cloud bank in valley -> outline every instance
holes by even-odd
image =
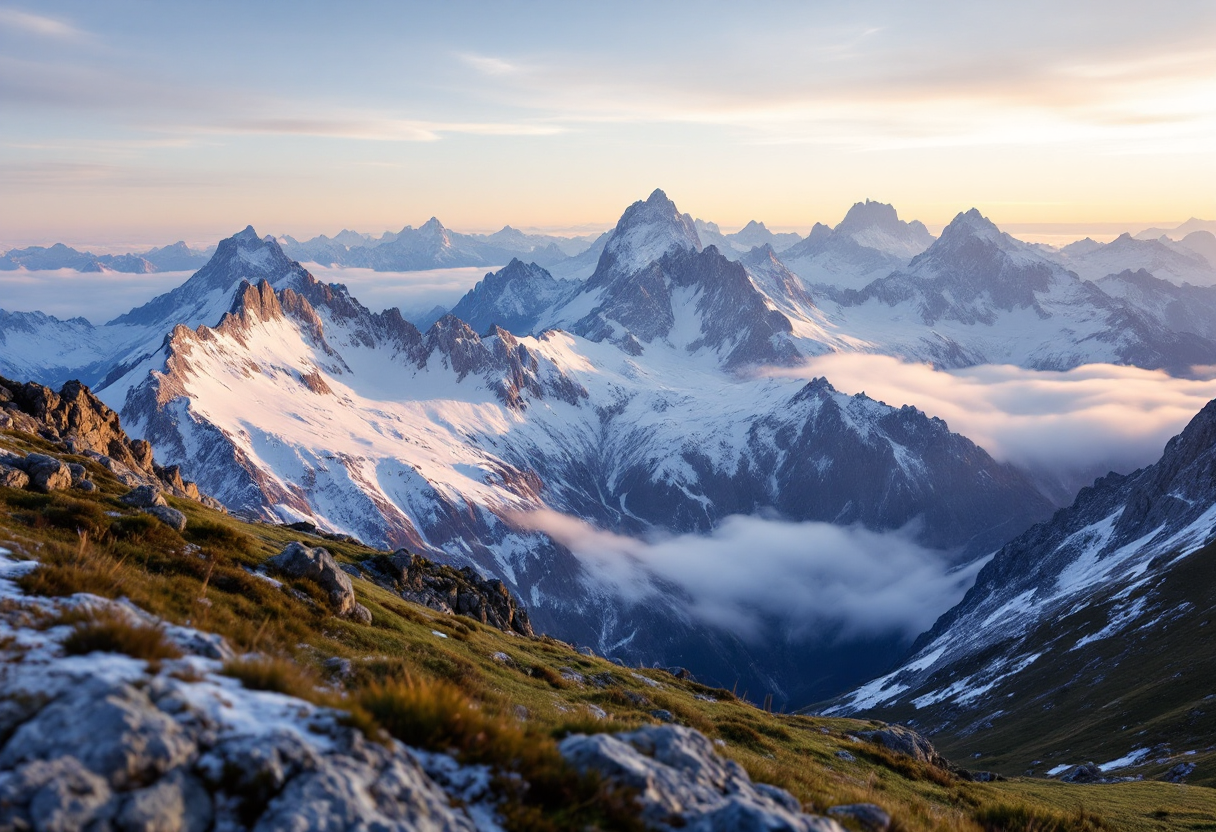
[[[824,376],[838,389],[851,394],[861,392],[894,406],[910,404],[947,422],[951,430],[969,437],[996,458],[1075,486],[1111,469],[1126,473],[1157,460],[1169,438],[1178,433],[1207,402],[1216,397],[1216,372],[1206,367],[1197,379],[1174,378],[1163,372],[1103,364],[1087,365],[1063,372],[1029,370],[1009,365],[987,365],[947,371],[886,356],[855,354],[834,354],[814,358],[801,368],[771,370],[772,374],[808,378]]]
[[[942,554],[917,545],[906,532],[884,532],[812,522],[790,522],[754,516],[733,516],[724,519],[711,533],[657,536],[647,541],[600,530],[579,519],[546,509],[515,516],[518,525],[543,532],[572,551],[599,582],[634,603],[677,603],[681,594],[691,616],[752,641],[772,635],[770,628],[775,623],[790,642],[822,642],[898,634],[910,639],[929,627],[939,615],[959,601],[984,561],[951,572]],[[674,599],[667,590],[674,585],[680,592]]]
[[[63,319],[83,316],[97,326],[179,286],[194,273],[183,271],[136,274],[112,272],[84,273],[69,269],[35,271],[0,271],[0,310],[26,312],[37,311]],[[304,266],[320,281],[346,284],[356,298],[374,311],[397,306],[407,318],[422,316],[438,304],[449,309],[493,267],[466,267],[408,272],[378,272],[367,269],[324,267],[309,263]]]

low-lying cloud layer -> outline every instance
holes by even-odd
[[[841,392],[863,393],[894,406],[909,404],[946,421],[951,429],[970,438],[994,456],[1074,488],[1096,475],[1113,469],[1125,473],[1156,461],[1166,444],[1216,393],[1216,373],[1208,372],[1198,379],[1173,378],[1164,372],[1104,364],[1087,365],[1065,372],[1034,371],[1007,365],[989,365],[946,371],[885,356],[854,354],[835,354],[815,358],[796,370],[774,370],[775,374],[812,378],[823,375]]]
[[[149,274],[135,274],[108,272],[84,273],[68,268],[50,271],[0,271],[0,308],[10,312],[41,312],[62,319],[83,317],[96,325],[102,324],[181,284],[192,272],[161,272]]]
[[[160,272],[149,274],[133,274],[112,272],[84,273],[69,269],[46,271],[0,271],[0,310],[25,312],[38,311],[63,319],[84,317],[96,325],[102,324],[178,286],[191,276],[192,272]],[[450,308],[489,271],[497,267],[466,267],[407,272],[379,272],[368,269],[317,266],[309,262],[306,266],[318,280],[345,284],[356,298],[374,311],[397,306],[408,319],[422,316],[437,305]]]
[[[793,523],[753,516],[731,516],[707,535],[685,534],[643,540],[602,531],[574,517],[546,510],[516,516],[519,525],[545,533],[572,551],[598,580],[631,602],[680,603],[664,587],[678,587],[692,616],[752,641],[768,635],[767,626],[777,623],[785,640],[817,642],[897,634],[909,638],[928,628],[940,614],[960,600],[983,562],[951,573],[942,554],[920,547],[904,532],[881,533],[814,522]]]

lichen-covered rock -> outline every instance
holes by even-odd
[[[158,489],[150,485],[139,485],[120,498],[121,502],[132,507],[145,509],[160,506],[167,506],[167,501]]]
[[[127,684],[111,684],[100,680],[78,686],[65,696],[48,705],[16,730],[0,753],[0,769],[11,768],[27,761],[54,759],[69,751],[89,770],[103,777],[115,788],[130,787],[148,782],[186,761],[197,750],[177,723],[156,708],[145,693]]]
[[[636,789],[644,820],[651,829],[701,832],[842,832],[841,826],[831,819],[805,814],[796,798],[779,788],[753,782],[736,762],[719,757],[709,739],[694,729],[672,725],[643,727],[637,731],[615,735],[570,735],[558,745],[563,756],[580,771],[594,771],[615,785]]]
[[[290,544],[279,554],[269,559],[266,563],[277,571],[292,578],[302,578],[316,583],[328,596],[331,606],[337,615],[357,617],[361,615],[356,608],[361,608],[356,599],[351,578],[343,572],[329,552],[322,547],[310,548],[297,541]],[[369,622],[371,615],[363,608]]]
[[[145,509],[145,512],[153,516],[169,527],[179,532],[183,532],[187,525],[187,518],[185,514],[178,510],[166,505],[155,505]]]

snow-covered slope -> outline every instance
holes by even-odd
[[[1094,280],[1130,269],[1134,271],[1143,269],[1157,277],[1177,284],[1186,283],[1203,286],[1216,285],[1216,268],[1201,255],[1177,245],[1168,245],[1160,239],[1145,240],[1133,238],[1130,234],[1124,234],[1110,243],[1086,250],[1078,250],[1075,245],[1066,247],[1060,251],[1059,262],[1085,279]]]
[[[544,269],[535,263],[526,264],[515,258],[500,271],[488,274],[452,308],[451,314],[469,324],[479,333],[486,332],[490,326],[496,324],[511,332],[525,334],[534,332],[540,313],[575,291],[577,284],[573,281],[557,280]]]
[[[1008,363],[1036,369],[1065,369],[1092,362],[1122,363],[1186,373],[1193,364],[1209,364],[1216,355],[1216,344],[1192,333],[1176,332],[1069,271],[1034,247],[1011,238],[974,209],[959,215],[944,229],[940,238],[902,270],[857,290],[823,290],[816,296],[820,307],[844,330],[876,352],[926,360],[948,367],[988,363]]]
[[[780,255],[783,262],[807,284],[857,289],[900,268],[931,245],[934,239],[922,223],[900,221],[894,206],[867,200],[853,205],[836,229],[817,223],[806,239],[785,249]]]
[[[58,384],[74,377],[95,388],[123,374],[129,368],[160,348],[168,333],[178,324],[192,327],[216,321],[231,306],[234,294],[242,281],[269,278],[278,286],[295,285],[305,273],[301,266],[286,258],[278,244],[260,239],[250,226],[243,231],[221,242],[207,264],[183,284],[102,326],[94,326],[81,317],[65,321],[39,313],[0,313],[0,370],[11,377],[36,379],[45,384]]]
[[[1216,404],[1208,404],[1166,448],[1159,462],[1125,477],[1111,473],[1080,492],[1074,504],[1005,545],[981,572],[963,601],[939,619],[899,668],[834,702],[828,713],[865,714],[914,722],[956,752],[1006,754],[1011,770],[1036,764],[1018,754],[1046,757],[1047,752],[1076,754],[1055,763],[1082,762],[1099,747],[1112,758],[1194,734],[1200,700],[1210,692],[1211,640],[1198,630],[1206,626],[1212,610],[1212,543],[1216,529],[1216,488],[1211,473],[1216,462]]]

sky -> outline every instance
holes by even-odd
[[[1078,228],[1175,224],[1191,216],[1216,218],[1216,3],[1200,2],[961,2],[635,3],[185,2],[0,2],[0,246],[62,241],[112,246],[214,241],[246,226],[302,238],[347,227],[374,232],[422,223],[433,214],[458,231],[487,231],[504,226],[571,232],[609,228],[627,205],[661,186],[684,209],[732,230],[755,217],[778,229],[807,230],[816,220],[835,224],[854,201],[880,198],[933,228],[973,205],[1000,224]]]

